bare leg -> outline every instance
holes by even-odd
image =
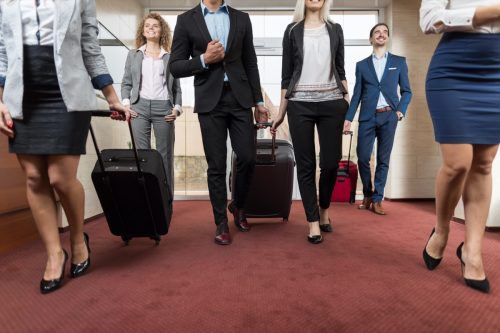
[[[429,255],[434,258],[441,258],[447,243],[448,238],[450,221],[453,215],[456,206],[462,194],[467,175],[471,167],[473,156],[473,149],[472,145],[466,144],[441,144],[441,149],[443,161],[438,173],[436,181],[436,208],[437,222],[434,234],[429,241],[426,249]]]
[[[324,209],[320,207],[319,209],[320,217],[320,224],[330,224],[330,222],[328,208],[326,209]]]
[[[464,187],[463,197],[465,213],[466,229],[465,242],[462,254],[463,261],[465,262],[465,268],[464,277],[468,279],[483,280],[485,276],[482,258],[482,244],[486,222],[488,215],[490,206],[492,189],[492,177],[491,172],[492,164],[498,149],[498,145],[474,145],[473,149],[474,153],[473,162]]]
[[[61,269],[64,259],[64,255],[60,241],[57,223],[57,216],[56,203],[53,190],[50,184],[47,171],[47,162],[45,156],[33,155],[17,155],[19,162],[26,175],[27,195],[28,202],[38,231],[45,246],[48,258],[43,278],[46,280],[51,280],[59,278],[61,274]]]
[[[67,216],[70,230],[71,247],[72,255],[72,263],[78,264],[84,261],[88,258],[88,252],[84,242],[83,232],[84,212],[84,190],[82,185],[77,178],[77,172],[80,156],[78,155],[56,155],[48,157],[48,172],[50,183],[56,191],[60,199],[62,205]]]

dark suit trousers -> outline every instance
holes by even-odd
[[[231,90],[224,89],[216,107],[208,113],[198,113],[204,149],[208,165],[207,178],[210,198],[216,225],[227,222],[226,206],[227,202],[226,173],[227,150],[226,145],[228,131],[230,136],[232,147],[237,157],[236,177],[233,189],[234,193],[235,203],[238,208],[243,208],[244,206],[255,165],[255,131],[253,125],[253,117],[251,109],[242,108],[236,100]]]
[[[342,134],[344,119],[348,108],[348,104],[345,99],[320,102],[307,102],[289,101],[287,111],[288,118],[295,154],[299,187],[306,216],[308,222],[319,221],[318,197],[316,183],[316,158],[314,134],[315,125],[317,127],[320,151],[319,206],[324,209],[329,208],[333,189],[336,181],[338,165],[342,156]]]
[[[363,193],[365,197],[371,197],[375,203],[382,201],[387,178],[391,153],[398,121],[398,117],[395,111],[390,112],[376,113],[370,120],[359,122],[357,149],[358,163],[360,177],[363,184]],[[374,182],[374,188],[372,188],[370,161],[373,149],[375,138],[377,139],[377,163]]]

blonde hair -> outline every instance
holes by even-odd
[[[147,41],[143,34],[144,30],[144,26],[147,19],[153,19],[157,20],[160,24],[161,31],[159,43],[162,48],[167,52],[171,52],[172,35],[171,30],[167,22],[163,18],[162,16],[156,13],[150,13],[145,15],[139,24],[137,28],[136,35],[136,48],[139,48],[144,45]]]
[[[298,0],[296,4],[296,5],[293,17],[293,22],[297,23],[304,20],[305,18],[306,12],[306,8],[305,1],[307,0]],[[320,16],[322,20],[326,23],[330,20],[329,16],[332,0],[324,0],[324,3],[321,9]]]

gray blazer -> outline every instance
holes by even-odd
[[[144,56],[143,52],[139,49],[134,49],[129,51],[126,62],[121,87],[121,94],[122,100],[130,99],[130,104],[133,105],[138,101],[142,75],[142,64]],[[165,82],[167,89],[170,101],[176,108],[179,112],[183,112],[180,106],[182,105],[182,93],[179,79],[174,79],[170,72],[168,64],[170,56],[167,52],[163,57]]]
[[[97,39],[98,25],[94,0],[55,0],[54,45],[54,57],[57,74],[62,96],[68,111],[85,111],[97,109],[97,101],[94,88],[99,89],[112,83],[108,70]],[[4,86],[3,100],[14,119],[23,119],[22,104],[24,90],[23,83],[23,40],[21,14],[19,0],[5,0],[0,2],[0,86]]]

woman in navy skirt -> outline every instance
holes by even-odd
[[[465,241],[460,244],[456,252],[461,264],[463,278],[467,286],[483,292],[489,292],[489,282],[486,277],[482,259],[482,242],[491,199],[492,185],[491,169],[500,141],[500,0],[424,0],[421,5],[420,14],[420,24],[425,33],[444,33],[432,59],[427,75],[426,90],[428,104],[434,127],[436,141],[440,144],[443,161],[436,180],[436,204],[437,222],[423,252],[424,261],[429,270],[436,268],[442,259],[448,238],[450,223],[455,207],[462,195],[465,209]]]
[[[120,119],[129,118],[129,111],[122,106],[115,91],[97,40],[97,22],[95,12],[95,2],[91,0],[66,1],[58,5],[54,0],[21,1],[0,2],[0,131],[9,137],[9,151],[15,153],[26,176],[28,202],[48,257],[43,277],[40,283],[40,292],[47,293],[59,288],[63,280],[68,253],[62,248],[58,232],[56,204],[54,189],[58,195],[69,222],[71,246],[71,277],[79,277],[87,271],[90,265],[89,236],[83,232],[84,208],[84,189],[76,177],[80,156],[84,153],[90,121],[90,110],[98,109],[94,88],[102,90],[112,110],[119,111],[113,118]]]

